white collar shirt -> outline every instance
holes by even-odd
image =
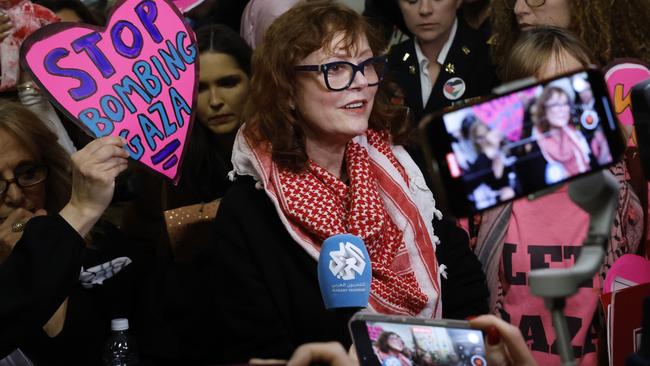
[[[416,38],[414,42],[415,46],[415,51],[420,73],[420,80],[422,103],[423,108],[425,108],[428,100],[432,92],[433,86],[434,85],[431,79],[428,69],[429,61],[423,53]],[[443,65],[447,57],[456,34],[458,21],[456,17],[452,26],[448,39],[442,48],[436,60],[437,64]]]

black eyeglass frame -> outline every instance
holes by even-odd
[[[375,86],[382,82],[388,66],[388,59],[384,54],[382,56],[375,56],[367,59],[356,65],[347,61],[336,61],[324,64],[316,65],[298,65],[294,67],[295,70],[300,71],[322,72],[326,87],[332,91],[342,91],[348,89],[354,81],[354,80],[358,71],[365,77],[364,69],[367,64],[375,62],[384,62],[384,70],[380,73],[376,71],[378,76],[378,81],[374,83],[369,83],[368,86]],[[332,68],[342,64],[349,65],[353,71],[349,81],[343,88],[332,88],[328,79],[328,71]]]
[[[504,2],[505,7],[508,9],[514,9],[515,5],[515,4],[517,0],[503,0]],[[529,3],[533,0],[525,0],[526,5],[532,8],[537,8],[542,6],[545,5],[546,1],[547,0],[541,0],[541,3],[537,5],[532,5]]]
[[[0,182],[7,182],[3,190],[0,190],[0,196],[4,195],[7,191],[11,183],[15,183],[21,188],[26,188],[34,186],[39,184],[46,180],[49,173],[48,167],[44,165],[38,165],[33,167],[36,169],[42,169],[44,173],[42,179],[32,183],[26,185],[22,184],[19,180],[22,174],[18,174],[14,173],[14,178],[10,179],[4,179],[0,178]]]

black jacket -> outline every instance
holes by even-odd
[[[460,101],[490,94],[493,87],[497,86],[497,79],[490,60],[488,44],[484,35],[468,26],[462,18],[458,18],[457,30],[453,41],[427,103],[423,107],[420,80],[420,71],[415,49],[414,39],[407,40],[392,47],[389,54],[389,61],[390,79],[398,85],[405,95],[405,105],[410,108],[413,122],[416,126],[426,113],[434,112]],[[443,92],[446,83],[453,78],[459,78],[464,81],[466,88],[464,93],[455,100],[448,99]]]
[[[97,222],[91,232],[89,245],[60,215],[33,217],[27,224],[24,233],[5,262],[0,265],[0,354],[4,355],[19,346],[36,365],[101,365],[102,350],[110,332],[110,321],[115,318],[126,317],[130,322],[130,331],[134,336],[142,330],[144,319],[141,301],[142,256],[117,228],[105,221]],[[64,328],[56,337],[50,338],[42,328],[63,302],[68,297]],[[80,281],[80,269],[86,270],[104,264],[103,280],[91,283],[89,278],[84,286]],[[109,266],[108,262],[120,257],[127,257],[133,262],[121,268]],[[149,352],[147,342],[143,342],[143,351]]]
[[[74,229],[62,218],[57,215],[51,216],[35,217],[28,221],[25,231],[5,262],[0,265],[0,331],[0,359],[9,354],[34,332],[39,331],[55,312],[75,285],[79,276],[79,270],[81,266],[84,242]]]
[[[215,331],[220,349],[224,351],[222,363],[246,362],[250,357],[275,358],[288,358],[296,347],[307,342],[336,340],[349,347],[350,341],[347,323],[353,311],[326,311],[322,301],[317,278],[317,263],[291,237],[283,225],[273,204],[264,191],[256,189],[251,177],[239,177],[223,199],[214,223],[211,273],[219,327]],[[443,316],[455,319],[487,312],[488,292],[479,262],[469,248],[467,234],[453,224],[438,221],[435,226],[436,233],[442,241],[437,250],[438,260],[449,267],[447,280],[442,279]]]

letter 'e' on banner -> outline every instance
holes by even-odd
[[[95,138],[113,135],[120,136],[128,142],[126,148],[132,158],[177,183],[185,145],[193,124],[198,80],[198,51],[194,33],[185,23],[177,7],[169,0],[121,0],[116,4],[105,28],[77,23],[54,23],[39,30],[26,39],[21,48],[21,63],[54,104],[87,133]]]

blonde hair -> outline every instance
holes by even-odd
[[[578,39],[569,32],[561,28],[548,26],[534,28],[523,33],[515,43],[502,70],[503,81],[510,81],[527,77],[534,76],[549,60],[554,59],[558,63],[562,63],[562,53],[565,52],[572,56],[584,66],[590,65],[592,58],[590,50]]]
[[[59,212],[69,200],[71,189],[70,157],[58,143],[57,136],[46,127],[36,114],[19,104],[0,99],[0,129],[16,139],[21,146],[41,164],[45,165],[48,169],[48,175],[45,182],[46,190],[45,209],[50,213]]]

